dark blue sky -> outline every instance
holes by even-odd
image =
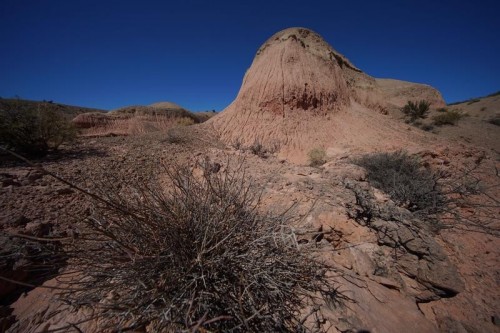
[[[148,104],[160,101],[172,101],[192,110],[223,109],[235,98],[243,77],[260,45],[274,33],[287,27],[301,26],[316,30],[338,51],[346,56],[358,67],[372,76],[398,79],[429,84],[439,89],[447,102],[488,94],[500,90],[500,1],[446,1],[432,0],[366,1],[319,1],[309,0],[275,1],[271,0],[233,1],[186,0],[182,1],[7,0],[0,0],[0,96],[39,100],[46,99],[68,104],[110,109],[133,104]]]

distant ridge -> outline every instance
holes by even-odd
[[[32,110],[42,106],[51,108],[66,114],[70,119],[80,114],[92,112],[95,113],[102,113],[107,112],[107,110],[77,106],[63,104],[51,101],[39,101],[20,99],[14,98],[8,99],[0,98],[0,110],[8,110],[14,108],[22,110]]]
[[[484,98],[492,97],[500,95],[500,90],[493,93],[483,96],[479,97],[475,97],[460,101],[449,103],[446,105],[455,105],[465,103],[474,102]]]

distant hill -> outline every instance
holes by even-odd
[[[217,114],[215,111],[193,112],[186,109],[173,102],[158,102],[146,106],[140,105],[135,105],[123,107],[110,111],[109,115],[118,116],[120,115],[125,116],[161,116],[182,117],[191,118],[196,123],[200,123],[205,121]]]
[[[482,99],[484,99],[490,97],[500,96],[500,91],[498,91],[496,92],[485,96],[472,98],[462,101],[453,102],[448,104],[450,106],[461,104],[466,104],[470,105],[478,102]]]
[[[54,109],[60,111],[66,115],[70,118],[74,118],[76,116],[80,114],[92,112],[94,113],[96,112],[103,113],[108,111],[106,110],[78,106],[74,106],[62,104],[51,101],[36,101],[20,99],[8,99],[0,98],[0,110],[12,110],[16,109],[27,110],[31,110],[43,107],[44,108],[49,108]]]

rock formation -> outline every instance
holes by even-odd
[[[238,142],[244,145],[251,145],[257,141],[265,146],[280,147],[281,153],[293,160],[302,161],[309,150],[319,147],[326,148],[333,146],[367,147],[375,141],[394,142],[403,136],[408,136],[406,129],[388,119],[381,119],[375,115],[389,107],[401,107],[408,100],[428,99],[437,108],[445,105],[438,91],[428,86],[393,80],[384,80],[372,78],[357,68],[345,57],[334,49],[313,31],[302,28],[290,28],[275,34],[260,47],[250,68],[246,74],[237,97],[221,114],[210,121],[222,139],[228,143]],[[351,133],[361,133],[358,138]]]
[[[136,105],[119,108],[106,113],[101,113],[93,112],[80,114],[72,120],[76,127],[82,130],[84,135],[98,136],[107,135],[127,135],[136,134],[161,130],[166,130],[174,125],[182,125],[203,122],[206,118],[200,117],[176,104],[169,102],[160,102],[146,106]]]

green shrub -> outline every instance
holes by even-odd
[[[452,110],[445,113],[440,114],[433,117],[433,121],[434,125],[438,126],[449,125],[455,125],[459,120],[465,116],[463,113],[457,110]]]
[[[196,173],[187,165],[165,169],[169,185],[166,189],[157,181],[132,183],[125,187],[114,182],[100,188],[98,193],[102,199],[96,206],[95,213],[87,222],[86,236],[68,243],[68,248],[72,289],[63,292],[59,297],[78,308],[88,309],[88,313],[98,317],[103,326],[120,332],[129,330],[159,332],[312,332],[304,324],[302,309],[314,303],[318,296],[328,296],[330,301],[339,301],[328,281],[327,266],[314,257],[313,247],[299,246],[288,216],[263,211],[260,202],[260,192],[246,176],[241,164],[233,167],[228,163],[223,170],[215,169],[209,160],[205,159]],[[323,332],[327,330],[318,323],[313,332]]]
[[[0,110],[0,143],[23,154],[35,157],[40,157],[45,155],[51,150],[56,150],[62,143],[73,140],[76,135],[76,131],[72,123],[61,112],[41,103],[36,110],[32,108],[18,109],[17,108]]]
[[[449,109],[442,107],[444,108],[438,108],[437,111],[440,112],[447,112],[448,110]]]
[[[324,149],[319,148],[315,148],[308,152],[309,161],[309,165],[315,167],[323,165],[326,161],[326,153]]]
[[[405,151],[400,151],[392,153],[377,153],[366,155],[354,161],[354,163],[361,166],[367,170],[367,176],[372,185],[388,194],[395,203],[408,209],[413,212],[435,213],[444,205],[445,199],[439,188],[438,181],[440,176],[421,166],[418,158],[410,156]]]
[[[401,110],[407,117],[409,117],[410,121],[414,121],[420,118],[424,119],[425,118],[426,118],[429,112],[430,106],[430,102],[423,100],[417,102],[409,101],[407,103]]]

